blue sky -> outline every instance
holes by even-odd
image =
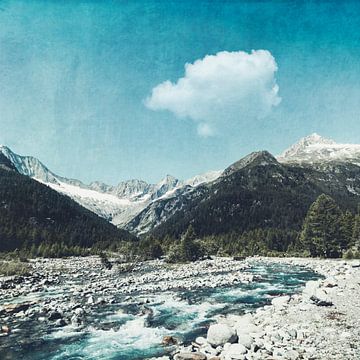
[[[300,138],[314,132],[341,142],[360,143],[360,3],[342,1],[312,2],[290,1],[88,1],[13,0],[0,2],[0,142],[9,146],[18,153],[35,155],[57,173],[86,181],[101,180],[112,184],[133,177],[155,182],[168,173],[184,179],[209,170],[222,169],[251,151],[265,149],[277,154]],[[241,77],[248,74],[248,57],[259,65],[254,76],[246,81]],[[212,64],[225,71],[220,79],[207,71]],[[191,74],[185,74],[184,65],[198,61]],[[184,100],[181,96],[184,87],[195,95]],[[232,72],[234,62],[243,68],[240,72]],[[228,100],[233,88],[238,97]],[[200,83],[196,80],[200,71],[203,75]],[[159,94],[153,96],[152,89],[160,89]],[[262,72],[269,60],[272,66]],[[251,50],[266,50],[261,55]],[[169,79],[168,87],[160,87]],[[219,99],[215,108],[213,99]]]

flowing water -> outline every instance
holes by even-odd
[[[9,341],[2,348],[1,359],[56,360],[73,360],[77,359],[96,360],[140,360],[167,354],[172,348],[161,346],[162,336],[169,335],[174,336],[185,343],[194,340],[196,336],[206,335],[207,328],[216,315],[233,313],[238,314],[248,312],[270,303],[274,296],[284,294],[292,294],[298,292],[306,281],[319,278],[314,272],[300,267],[277,264],[267,265],[259,263],[247,271],[261,276],[260,280],[247,284],[240,284],[236,286],[188,291],[173,291],[147,294],[142,293],[130,298],[122,295],[117,299],[115,304],[98,307],[90,316],[85,327],[79,329],[70,325],[58,328],[49,328],[44,332],[37,329],[37,324],[33,322],[24,325],[22,331],[14,337],[0,338],[0,342]],[[56,297],[56,292],[51,295]]]

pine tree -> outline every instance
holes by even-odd
[[[321,194],[311,206],[304,221],[303,228],[300,237],[300,239],[305,249],[309,250],[311,256],[338,257],[341,255],[344,242],[344,235],[342,232],[341,222],[342,218],[342,212],[336,203],[329,195]]]
[[[36,258],[38,254],[37,249],[35,244],[33,243],[30,250],[30,255],[32,258]]]
[[[191,224],[188,228],[181,240],[180,247],[181,257],[183,261],[195,261],[202,257],[203,255],[200,245],[195,241],[196,237],[195,232]]]
[[[355,220],[353,215],[350,211],[346,211],[343,215],[341,219],[341,231],[343,236],[342,239],[343,240],[341,244],[340,245],[342,250],[345,250],[354,245],[352,240],[354,225]]]
[[[357,251],[360,251],[360,214],[358,214],[355,216],[354,223],[352,237],[351,245],[354,246]]]

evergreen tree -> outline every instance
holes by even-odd
[[[341,219],[341,224],[342,240],[343,240],[341,244],[340,245],[342,250],[348,249],[349,247],[353,246],[353,242],[352,240],[354,225],[355,220],[353,215],[350,211],[346,211],[343,215]]]
[[[35,244],[33,243],[30,250],[30,257],[35,258],[36,258],[38,254],[37,249]]]
[[[354,223],[352,237],[351,245],[355,247],[357,251],[360,251],[360,214],[358,214],[355,216]]]
[[[202,257],[203,255],[202,248],[201,250],[200,244],[195,241],[196,236],[193,228],[190,224],[188,228],[181,240],[180,247],[181,257],[183,261],[195,261]]]
[[[311,256],[338,257],[341,255],[344,242],[344,235],[342,231],[341,221],[343,216],[342,212],[336,203],[329,195],[322,194],[317,199],[310,207],[305,219],[300,237],[300,239],[305,249],[309,250]]]

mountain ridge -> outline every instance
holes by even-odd
[[[94,181],[87,185],[79,180],[66,178],[55,174],[37,159],[33,157],[18,155],[6,146],[0,146],[0,155],[3,154],[19,172],[36,180],[50,187],[58,192],[69,196],[83,206],[117,226],[128,230],[136,234],[146,234],[192,203],[198,196],[206,196],[211,193],[210,188],[230,180],[232,175],[245,170],[251,173],[252,169],[271,166],[279,170],[282,166],[307,167],[317,172],[332,174],[335,170],[340,172],[339,165],[360,165],[360,145],[352,144],[339,144],[315,133],[301,139],[278,156],[274,156],[266,150],[252,152],[229,166],[223,171],[211,171],[184,181],[167,174],[158,184],[150,184],[143,180],[133,179],[121,182],[117,185],[109,185],[99,181]],[[348,188],[357,194],[358,190],[347,183]],[[273,176],[282,176],[278,173]],[[342,167],[341,171],[346,171]]]
[[[220,171],[214,171],[196,176],[184,181],[177,179],[171,175],[167,175],[156,184],[149,184],[143,180],[133,179],[120,182],[118,185],[109,185],[99,181],[92,182],[88,185],[79,180],[66,178],[62,176],[57,175],[46,167],[41,161],[34,157],[18,155],[5,145],[0,146],[0,153],[8,159],[21,175],[25,175],[41,183],[50,187],[58,192],[70,197],[84,207],[120,227],[124,227],[133,218],[152,202],[162,199],[168,196],[173,196],[182,189],[189,186],[194,187],[198,186],[203,183],[216,179],[221,173]]]

